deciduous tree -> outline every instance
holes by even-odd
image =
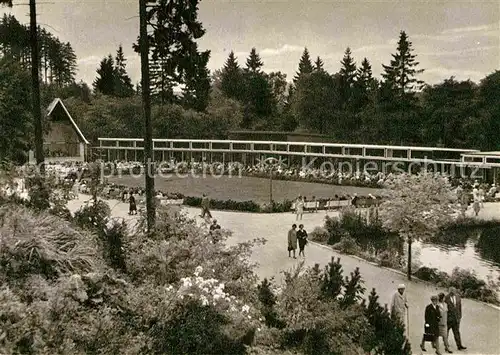
[[[399,234],[408,244],[407,277],[411,281],[412,243],[416,240],[424,240],[437,232],[442,225],[450,222],[458,214],[459,210],[456,197],[447,178],[426,171],[417,175],[407,174],[399,174],[388,180],[386,184],[389,192],[387,198],[380,208],[379,216],[385,227]]]

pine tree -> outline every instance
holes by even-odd
[[[409,355],[412,353],[410,344],[405,335],[405,328],[402,322],[392,319],[386,305],[385,307],[380,306],[378,299],[379,297],[374,289],[370,292],[368,306],[364,301],[365,314],[369,322],[373,329],[375,337],[370,347],[371,349],[375,349],[377,354],[396,355]]]
[[[226,97],[235,99],[239,100],[243,99],[243,94],[244,86],[242,72],[241,68],[239,66],[236,58],[233,51],[231,51],[225,63],[221,73],[221,89]]]
[[[185,78],[184,80],[185,86],[183,90],[183,103],[185,107],[193,109],[200,112],[205,111],[209,103],[209,95],[211,87],[210,78],[210,72],[207,66],[210,56],[210,51],[204,51],[198,55],[197,59],[192,61],[193,66],[184,72]]]
[[[355,271],[350,273],[350,278],[346,276],[345,278],[344,285],[345,287],[344,296],[340,304],[345,308],[356,304],[363,299],[363,296],[366,289],[361,285],[364,283],[362,279],[360,274],[359,267],[356,267]]]
[[[199,0],[180,1],[168,0],[162,0],[148,5],[147,15],[149,24],[152,29],[151,33],[148,37],[151,57],[151,82],[152,90],[162,103],[167,102],[173,103],[176,99],[173,88],[179,85],[184,85],[189,81],[196,80],[188,76],[195,74],[192,68],[196,67],[196,62],[201,56],[197,51],[196,40],[201,38],[206,32],[198,18]],[[140,52],[140,44],[134,44],[134,50]]]
[[[342,289],[344,285],[343,272],[342,266],[340,263],[340,258],[338,258],[336,262],[333,256],[331,260],[326,267],[322,277],[321,284],[321,290],[323,295],[327,298],[336,299],[341,293]]]
[[[115,85],[114,94],[119,97],[128,97],[134,95],[134,89],[131,80],[126,71],[126,59],[124,54],[122,45],[120,43],[116,54],[114,67]]]
[[[312,73],[314,68],[313,67],[309,53],[307,48],[304,48],[304,50],[299,62],[299,65],[298,70],[293,80],[294,84],[296,84],[302,76],[308,74]]]
[[[373,94],[374,89],[376,86],[376,82],[373,77],[371,64],[369,62],[367,58],[364,58],[362,62],[360,67],[356,70],[356,80],[354,84],[353,96],[353,108],[357,110],[363,109],[368,103]]]
[[[252,48],[249,57],[247,58],[246,65],[246,71],[250,72],[251,73],[261,73],[261,69],[263,65],[263,63],[258,53],[257,53],[255,48]]]
[[[353,88],[356,76],[356,65],[352,56],[350,48],[348,47],[345,52],[344,56],[341,62],[340,76],[341,82],[341,88],[342,104],[344,108],[348,108],[350,106],[353,93]]]
[[[318,56],[314,64],[314,70],[317,71],[323,71],[324,63],[322,59]]]
[[[74,83],[77,70],[77,58],[71,45],[68,41],[67,43],[63,44],[61,48],[62,65],[61,76],[61,82],[62,86],[67,86]]]
[[[94,90],[100,92],[105,95],[114,95],[115,91],[115,78],[114,61],[112,55],[107,55],[109,56],[101,60],[100,65],[97,71],[98,76],[93,83]]]
[[[383,65],[384,72],[382,75],[386,88],[390,89],[398,98],[413,98],[416,91],[418,91],[422,88],[424,83],[416,78],[416,76],[424,71],[421,69],[417,69],[419,62],[416,61],[416,56],[413,52],[412,44],[404,31],[401,30],[396,53],[392,55],[393,59],[391,60],[390,65]]]

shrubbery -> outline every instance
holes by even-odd
[[[464,297],[475,299],[485,302],[499,305],[500,303],[496,289],[497,285],[493,282],[488,283],[479,279],[473,271],[456,267],[450,275],[435,268],[421,267],[414,274],[417,278],[427,281],[435,283],[443,287],[454,287],[461,292]]]
[[[304,270],[301,265],[291,272],[285,273],[285,283],[279,291],[272,282],[265,280],[259,285],[259,298],[267,327],[255,338],[259,345],[272,344],[283,352],[296,350],[300,354],[365,354],[375,350],[379,354],[395,354],[402,355],[411,353],[411,349],[405,338],[403,326],[392,321],[387,311],[379,305],[376,293],[372,291],[367,305],[362,299],[365,291],[358,268],[348,276],[344,278],[340,260],[332,260],[323,271],[317,266]]]
[[[2,321],[0,332],[0,354],[107,354],[142,355],[166,353],[205,354],[286,354],[301,353],[362,354],[388,341],[375,337],[380,331],[370,317],[374,317],[359,300],[364,291],[358,269],[344,280],[339,260],[320,272],[319,267],[286,275],[286,282],[281,291],[270,282],[258,286],[253,264],[248,261],[252,247],[261,240],[230,246],[224,244],[229,232],[222,231],[220,241],[214,244],[207,230],[199,227],[176,207],[159,206],[155,234],[147,236],[141,232],[141,224],[133,235],[127,225],[111,221],[107,204],[98,200],[91,205],[85,206],[69,221],[42,211],[37,213],[24,206],[10,205],[0,208],[0,233],[2,237],[0,248],[0,313]]]
[[[352,209],[342,210],[339,217],[326,217],[324,227],[311,234],[311,240],[330,245],[341,253],[357,255],[367,260],[376,262],[381,266],[397,269],[401,269],[403,255],[402,242],[396,233],[389,232],[383,228],[378,220],[372,220],[372,224],[367,223],[366,218]],[[500,286],[495,282],[486,282],[480,279],[471,271],[457,268],[449,275],[434,268],[420,267],[413,275],[420,279],[438,284],[443,287],[453,286],[460,290],[464,296],[486,302],[495,304],[499,303],[497,291]],[[496,225],[496,222],[481,222],[466,219],[445,227],[438,238],[445,238],[443,233],[460,229],[460,223],[464,222],[467,227],[475,228],[479,225]],[[485,232],[486,237],[481,236],[478,243],[484,243],[484,238],[488,238],[490,233],[496,237],[495,232]],[[327,235],[323,233],[326,229]]]

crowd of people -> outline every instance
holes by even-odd
[[[449,331],[452,330],[457,350],[465,350],[466,348],[462,342],[460,332],[460,325],[462,317],[462,307],[461,298],[457,291],[454,287],[450,287],[448,294],[440,293],[430,297],[431,302],[426,306],[424,314],[424,330],[420,346],[422,351],[426,351],[426,343],[430,342],[437,355],[441,353],[439,338],[442,338],[444,349],[446,353],[453,353],[449,340]],[[392,298],[390,307],[391,317],[398,320],[408,329],[409,323],[408,310],[409,306],[406,294],[406,288],[404,284],[400,284],[397,289]]]

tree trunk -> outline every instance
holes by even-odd
[[[408,246],[408,257],[407,274],[408,280],[411,281],[412,269],[411,271],[412,257],[412,237],[410,236],[409,235],[407,240]]]
[[[30,36],[31,58],[32,97],[35,137],[35,153],[36,161],[39,172],[43,175],[45,171],[44,166],[43,137],[42,124],[42,116],[40,104],[39,70],[39,61],[38,38],[37,33],[36,10],[36,5],[35,0],[30,0],[29,4],[30,6]]]
[[[148,234],[154,232],[155,217],[154,194],[154,169],[152,165],[153,146],[152,137],[151,110],[150,93],[149,60],[149,49],[147,33],[147,10],[146,6],[147,0],[140,0],[140,42],[141,64],[142,88],[142,94],[143,112],[145,124],[144,149],[145,178],[146,196],[147,230]]]

